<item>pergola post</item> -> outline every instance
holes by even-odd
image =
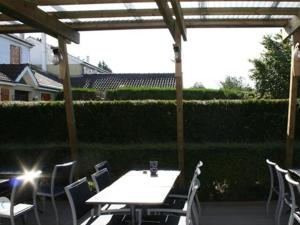
[[[298,82],[298,78],[299,74],[295,74],[296,70],[298,72],[297,68],[300,66],[296,59],[294,55],[294,50],[297,43],[300,43],[300,31],[297,31],[292,35],[293,43],[291,55],[291,69],[290,80],[289,101],[288,112],[287,133],[286,154],[286,167],[292,167],[293,163],[293,156],[294,142],[295,130],[296,114],[297,96]]]
[[[185,173],[185,167],[184,138],[184,131],[183,110],[183,95],[182,74],[182,70],[181,49],[181,35],[179,31],[177,30],[175,34],[174,55],[175,53],[175,67],[176,89],[176,93],[177,125],[177,143],[178,165],[179,169],[181,172],[181,174],[179,178],[179,185],[182,186],[184,185],[185,176],[184,171]]]
[[[64,96],[65,102],[65,106],[67,123],[69,140],[71,152],[71,156],[73,160],[77,160],[78,158],[78,146],[77,135],[75,118],[73,105],[72,94],[70,77],[68,59],[67,49],[66,42],[62,37],[58,37],[59,47],[60,53],[62,54],[62,58],[59,65],[60,67],[60,74],[63,81]]]

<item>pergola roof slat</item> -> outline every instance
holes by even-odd
[[[205,20],[193,19],[186,19],[185,22],[187,28],[210,28],[239,27],[284,27],[288,23],[288,19],[231,19],[209,19]],[[152,29],[167,28],[165,23],[161,20],[150,20],[136,21],[132,20],[130,21],[116,21],[106,22],[108,21],[100,22],[89,22],[71,23],[67,23],[71,28],[77,31],[107,30],[113,30],[136,29]],[[13,33],[36,32],[40,32],[26,25],[4,25],[0,27],[0,33]]]
[[[124,3],[124,1],[125,0],[32,0],[33,3],[39,5],[68,5],[72,4],[76,5],[81,4],[105,4],[120,3]],[[125,2],[128,3],[139,3],[154,2],[154,0],[126,0]],[[259,0],[256,2],[300,2],[297,0],[286,0],[282,1],[278,0],[262,0],[264,1]],[[180,2],[203,2],[206,0],[180,0]],[[253,2],[253,0],[241,0],[238,2]],[[232,0],[222,0],[225,2],[232,2]],[[208,0],[211,1],[221,1],[219,0]]]
[[[0,0],[0,11],[17,19],[41,31],[52,35],[55,37],[61,36],[65,38],[70,41],[77,43],[79,43],[79,33],[74,31],[69,27],[60,21],[55,17],[48,14],[39,9],[34,5],[27,1],[15,0]]]

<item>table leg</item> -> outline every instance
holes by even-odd
[[[134,225],[135,225],[135,223],[136,217],[135,219],[136,215],[135,210],[135,206],[134,205],[130,205],[131,213],[131,224]]]

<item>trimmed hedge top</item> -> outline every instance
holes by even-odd
[[[143,100],[147,99],[162,100],[176,100],[176,92],[175,88],[124,88],[112,90],[108,90],[104,92],[99,91],[96,89],[76,88],[72,90],[74,100],[104,100],[102,99],[111,100]],[[255,94],[252,92],[241,91],[237,90],[213,89],[198,88],[196,89],[183,89],[183,98],[186,100],[202,100],[225,99],[246,99],[255,98]],[[61,92],[57,95],[56,100],[63,100],[63,92]]]
[[[186,142],[252,142],[275,141],[284,141],[286,137],[287,111],[287,100],[249,100],[243,101],[237,100],[215,101],[184,101],[184,133]],[[94,101],[79,101],[74,103],[75,113],[79,140],[83,142],[124,143],[167,142],[176,142],[176,106],[175,101],[160,101],[148,100],[146,101],[108,101],[104,102]],[[63,102],[51,102],[17,103],[0,103],[0,125],[2,129],[0,143],[10,142],[29,143],[58,142],[67,140],[67,131],[64,106]],[[300,127],[296,125],[296,139],[300,136]],[[296,123],[299,124],[299,116]]]
[[[122,89],[110,90],[106,91],[106,100],[140,100],[144,99],[167,100],[172,100],[176,99],[176,88],[126,88]],[[225,99],[246,99],[255,97],[254,93],[234,90],[230,90],[218,89],[220,90],[212,89],[199,88],[195,89],[183,89],[183,98],[186,100],[202,100]]]

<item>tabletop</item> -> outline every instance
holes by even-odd
[[[157,176],[150,176],[150,171],[142,171],[132,170],[127,173],[117,180],[112,184],[86,201],[87,203],[94,204],[104,203],[117,204],[128,204],[143,205],[162,204],[173,186],[176,180],[180,173],[180,171],[160,170],[157,172]]]

